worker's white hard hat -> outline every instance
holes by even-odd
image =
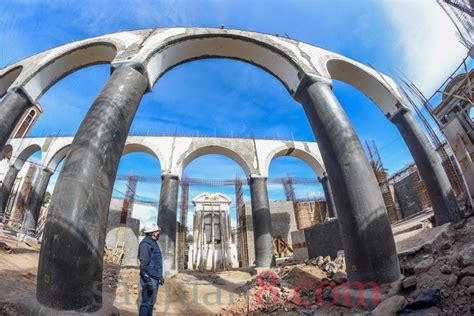
[[[155,222],[149,221],[150,222],[146,222],[144,226],[144,231],[145,233],[149,233],[157,231],[160,231],[161,229]]]

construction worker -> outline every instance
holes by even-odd
[[[155,222],[147,222],[144,226],[144,232],[146,233],[146,237],[142,241],[139,246],[139,250],[138,257],[140,261],[140,282],[142,290],[141,295],[141,304],[139,310],[139,316],[151,316],[153,313],[153,308],[156,301],[159,286],[164,284],[161,250],[160,249],[157,242],[160,234],[160,228]]]

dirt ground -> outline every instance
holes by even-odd
[[[165,286],[161,287],[155,309],[156,314],[224,315],[243,314],[258,314],[262,313],[303,315],[326,314],[366,314],[369,310],[363,307],[350,308],[337,305],[326,306],[315,300],[314,287],[331,281],[338,285],[345,284],[345,262],[324,257],[319,257],[301,262],[289,260],[283,262],[270,273],[266,272],[257,276],[245,271],[230,271],[213,274],[196,272],[182,273],[166,278]],[[465,315],[474,315],[474,224],[473,215],[459,223],[433,229],[424,227],[414,231],[396,235],[397,249],[405,254],[399,256],[403,277],[392,297],[398,299],[398,306],[391,306],[393,314],[411,303],[415,303],[423,296],[430,295],[436,298],[428,308],[420,309],[432,314]],[[34,298],[35,294],[37,266],[39,255],[38,249],[17,241],[14,233],[0,228],[0,315],[22,315],[16,303],[21,298]],[[123,268],[105,263],[103,281],[104,302],[115,306],[122,315],[137,315],[140,289],[137,269]],[[328,287],[322,287],[321,297],[331,301],[331,291],[327,291]],[[378,306],[388,305],[388,299]],[[383,312],[377,315],[388,314]]]
[[[219,272],[218,276],[225,281],[220,285],[215,283],[217,275],[199,273],[179,274],[172,278],[167,278],[164,286],[160,288],[155,311],[160,314],[185,314],[214,315],[220,311],[222,307],[230,304],[239,296],[237,290],[253,277],[247,272],[235,271]],[[39,251],[22,242],[17,241],[14,233],[0,229],[0,315],[22,315],[15,303],[21,298],[31,298],[35,297],[37,267],[39,256]],[[138,269],[121,269],[117,266],[106,264],[104,268],[104,283],[103,288],[104,302],[112,302],[119,310],[122,315],[137,315],[140,289]]]

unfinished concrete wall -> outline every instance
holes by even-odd
[[[119,199],[112,199],[109,212],[106,237],[106,248],[111,249],[123,243],[124,247],[124,255],[122,263],[125,266],[138,266],[137,255],[138,257],[138,247],[139,243],[138,238],[140,222],[139,220],[128,216],[125,226],[120,224],[120,220],[123,200]]]
[[[270,202],[270,209],[272,225],[272,232],[274,237],[280,236],[284,239],[291,245],[292,243],[291,232],[297,230],[296,220],[293,208],[293,201],[277,201],[275,202]],[[252,216],[251,214],[252,210],[250,204],[246,204],[245,207],[246,211],[248,252],[249,264],[252,266],[255,260],[254,239]]]
[[[319,256],[330,256],[334,259],[337,255],[337,251],[343,250],[342,240],[340,232],[338,220],[334,219],[334,220],[329,221],[322,224],[318,224],[313,227],[307,228],[304,231],[307,249],[309,258],[313,258]]]
[[[338,251],[343,250],[342,239],[340,233],[339,223],[336,218],[331,220],[321,224],[316,224],[315,226],[292,232],[292,246],[294,250],[294,258],[297,260],[301,260],[309,258],[314,258],[318,256],[329,256],[334,259],[337,255]]]
[[[400,209],[403,218],[404,218],[422,211],[422,206],[421,202],[416,185],[418,178],[417,173],[413,173],[393,184],[395,193]]]

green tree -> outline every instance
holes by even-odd
[[[45,207],[49,204],[51,198],[51,194],[50,192],[46,192],[43,197],[42,206]]]

